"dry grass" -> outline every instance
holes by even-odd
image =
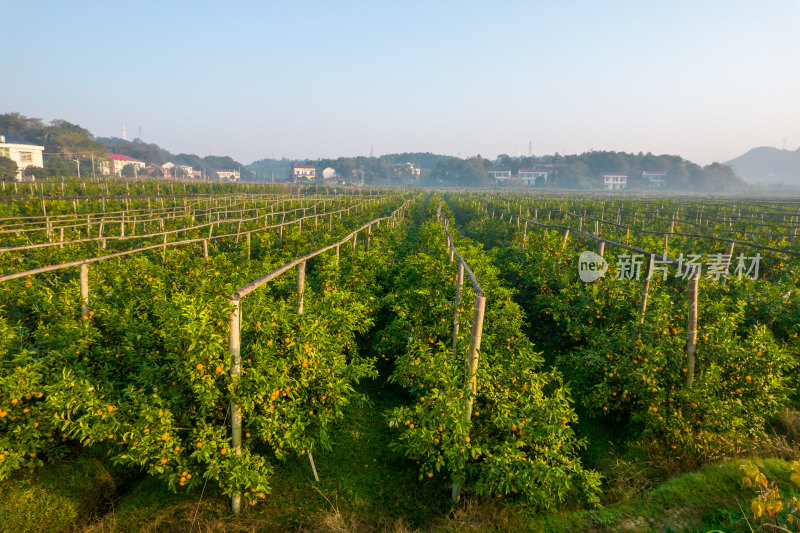
[[[488,499],[480,501],[471,498],[465,500],[462,505],[455,509],[450,518],[446,523],[445,529],[456,531],[474,530],[507,531],[517,531],[525,529],[525,523],[520,521],[520,517],[513,512],[511,508],[498,499]]]

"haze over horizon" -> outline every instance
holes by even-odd
[[[139,135],[173,152],[226,155],[247,163],[268,157],[300,159],[408,152],[429,152],[466,157],[528,154],[530,142],[534,155],[605,150],[679,155],[700,164],[730,160],[759,145],[793,149],[800,144],[800,70],[794,67],[800,51],[800,2],[793,0],[698,2],[407,2],[400,4],[356,2],[243,2],[220,5],[203,2],[143,2],[122,6],[90,1],[78,4],[0,0],[0,29],[8,46],[0,89],[0,113],[16,112],[48,121],[59,118],[83,126],[97,136],[119,136],[125,123],[129,140]]]

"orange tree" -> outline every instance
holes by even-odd
[[[374,305],[369,304],[374,285],[369,277],[381,255],[367,253],[362,267],[336,268],[329,259],[320,260],[308,275],[306,314],[301,319],[288,312],[295,298],[293,276],[286,276],[244,303],[244,374],[235,393],[230,378],[228,299],[233,289],[316,245],[333,239],[324,225],[313,231],[285,232],[282,244],[273,239],[253,242],[273,248],[272,254],[254,253],[252,262],[243,261],[240,249],[218,246],[209,265],[190,250],[170,251],[166,265],[159,257],[133,256],[119,263],[105,262],[93,266],[90,280],[91,312],[85,317],[78,314],[79,287],[69,275],[9,282],[0,286],[0,296],[6,306],[0,316],[0,350],[2,370],[0,385],[0,478],[19,467],[40,465],[43,459],[76,444],[104,449],[114,462],[139,468],[166,481],[171,487],[192,486],[206,479],[218,482],[226,493],[246,492],[251,499],[267,492],[274,461],[288,452],[308,450],[325,441],[327,428],[354,396],[354,382],[372,372],[372,363],[359,357],[354,350],[354,335],[369,326]],[[246,444],[241,455],[234,454],[228,433],[228,407],[233,399],[244,405]],[[270,397],[279,390],[287,393],[275,402],[261,402],[261,396]],[[258,441],[274,446],[271,452],[253,452]],[[366,283],[354,281],[362,275]]]
[[[395,367],[391,379],[407,390],[408,402],[390,412],[390,425],[399,431],[393,447],[418,463],[421,477],[447,478],[481,495],[517,495],[536,507],[549,508],[581,493],[589,502],[596,502],[600,476],[583,468],[577,455],[584,442],[576,438],[572,426],[577,421],[569,393],[557,371],[544,369],[541,356],[522,333],[523,312],[512,300],[512,292],[497,278],[498,270],[481,249],[460,239],[457,246],[477,274],[488,295],[472,419],[465,420],[465,357],[472,306],[471,289],[464,292],[458,348],[454,353],[450,345],[454,310],[455,264],[449,266],[442,225],[425,221],[416,236],[404,245],[418,252],[408,254],[395,273],[393,286],[385,300],[394,317],[382,334],[381,351],[394,359]]]
[[[485,236],[497,242],[505,277],[520,288],[520,300],[531,317],[533,338],[545,338],[554,362],[564,373],[588,412],[602,421],[626,425],[634,438],[648,439],[655,448],[675,456],[692,457],[733,449],[766,435],[766,425],[787,405],[796,387],[798,295],[791,266],[771,259],[764,279],[715,281],[704,276],[700,284],[697,365],[692,385],[687,388],[686,337],[687,312],[686,281],[677,278],[672,267],[665,282],[658,273],[651,283],[645,321],[640,324],[639,307],[643,280],[617,279],[613,266],[618,264],[618,251],[608,246],[605,255],[612,268],[605,278],[588,284],[578,280],[577,259],[580,252],[593,244],[572,239],[562,251],[562,235],[551,231],[530,231],[528,244],[523,251],[516,228],[489,218],[462,203],[460,212],[471,235],[480,240]],[[639,244],[649,249],[658,249],[649,236]],[[505,227],[505,242],[496,236]]]

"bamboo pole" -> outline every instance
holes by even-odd
[[[241,373],[240,320],[240,314],[241,308],[239,299],[234,298],[230,301],[233,305],[233,309],[230,316],[230,330],[229,351],[232,357],[232,365],[230,373],[232,385],[232,389],[235,390],[237,384]],[[241,441],[241,410],[238,404],[231,402],[230,408],[231,422],[232,443],[235,455],[241,455],[242,450]],[[235,492],[232,497],[231,508],[234,515],[238,515],[241,510],[241,500],[242,496],[240,492]]]
[[[306,262],[303,262],[297,265],[297,309],[296,311],[298,315],[302,315],[304,306],[304,292],[305,280]]]
[[[474,397],[477,391],[477,371],[479,360],[479,352],[482,336],[482,332],[486,298],[482,293],[475,296],[474,313],[471,328],[471,336],[469,350],[466,362],[468,371],[466,376],[467,380],[467,390],[468,394],[465,403],[465,418],[468,423],[471,420]]]
[[[460,322],[459,314],[459,308],[461,301],[464,273],[464,268],[463,263],[459,260],[458,267],[457,282],[454,305],[453,337],[452,344],[453,352],[455,353],[457,349],[457,340]]]
[[[298,315],[302,315],[304,310],[304,291],[305,283],[306,261],[297,264],[297,307],[296,311]],[[316,482],[319,482],[318,474],[315,465],[312,452],[309,450],[308,455],[311,468]]]
[[[725,269],[724,269],[727,278],[727,273],[730,267],[732,259],[734,247],[734,242],[729,242],[726,248],[725,256],[726,262]]]
[[[467,423],[471,423],[472,409],[475,395],[477,391],[477,371],[479,360],[479,352],[481,340],[486,297],[482,294],[478,294],[475,298],[474,313],[472,322],[471,335],[469,350],[466,360],[466,376],[465,419]],[[453,501],[458,501],[460,492],[460,485],[454,484],[452,488],[452,497]]]
[[[651,278],[653,274],[654,268],[655,254],[650,254],[648,264],[647,270],[643,286],[639,312],[640,316],[640,324],[644,324],[644,319],[648,298],[648,296]]]
[[[687,346],[686,350],[687,356],[687,367],[686,386],[691,387],[693,380],[695,368],[695,354],[697,335],[697,303],[700,273],[700,269],[695,267],[690,274],[688,282],[688,316],[687,339]]]
[[[89,267],[88,263],[82,263],[80,266],[80,286],[82,306],[81,309],[82,316],[88,318],[90,312],[89,309],[89,288],[88,281]]]
[[[527,233],[528,221],[526,220],[523,227],[523,235],[522,246],[524,250],[524,248],[527,241]]]

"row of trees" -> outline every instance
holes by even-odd
[[[428,153],[406,153],[385,155],[378,157],[344,157],[306,162],[316,166],[318,175],[323,168],[332,167],[340,177],[351,183],[364,183],[368,185],[468,187],[496,187],[496,183],[487,173],[492,170],[510,170],[514,176],[522,169],[544,164],[551,165],[551,174],[547,182],[537,183],[537,186],[579,189],[596,189],[602,187],[601,175],[605,173],[627,174],[629,188],[647,188],[650,182],[642,179],[643,171],[666,172],[665,187],[671,190],[700,191],[735,191],[747,186],[727,165],[716,163],[702,167],[678,156],[606,151],[593,151],[577,155],[552,155],[537,157],[513,157],[503,154],[492,160],[477,156],[465,159]],[[291,160],[264,159],[251,165],[258,179],[279,181],[291,175]],[[404,163],[411,163],[422,172],[418,175],[407,173]]]
[[[491,170],[510,170],[514,175],[522,168],[529,168],[539,164],[552,164],[551,178],[541,186],[580,189],[602,188],[601,177],[603,173],[627,174],[629,188],[642,188],[649,185],[642,180],[642,171],[666,171],[666,188],[671,190],[720,191],[734,191],[744,188],[745,184],[728,166],[716,163],[703,167],[674,155],[637,154],[609,151],[592,151],[577,155],[550,155],[538,157],[512,157],[503,153],[493,160],[477,156],[465,159],[429,153],[407,153],[383,155],[379,157],[344,157],[311,161],[318,168],[318,176],[327,167],[333,168],[341,178],[348,182],[369,185],[469,187],[492,187],[496,185],[487,172]],[[39,119],[26,117],[17,113],[0,114],[0,133],[46,146],[45,168],[32,170],[38,176],[77,175],[79,165],[74,159],[82,159],[81,172],[92,171],[89,162],[93,160],[96,166],[108,158],[104,155],[109,151],[134,158],[156,166],[171,162],[190,166],[215,179],[218,168],[242,168],[242,180],[255,179],[261,181],[285,181],[291,177],[291,159],[263,159],[254,163],[248,168],[229,157],[210,156],[202,157],[192,154],[172,154],[155,144],[145,143],[139,139],[129,141],[117,138],[95,138],[88,130],[63,120],[55,120],[46,125]],[[420,173],[411,173],[405,163],[411,163]]]

